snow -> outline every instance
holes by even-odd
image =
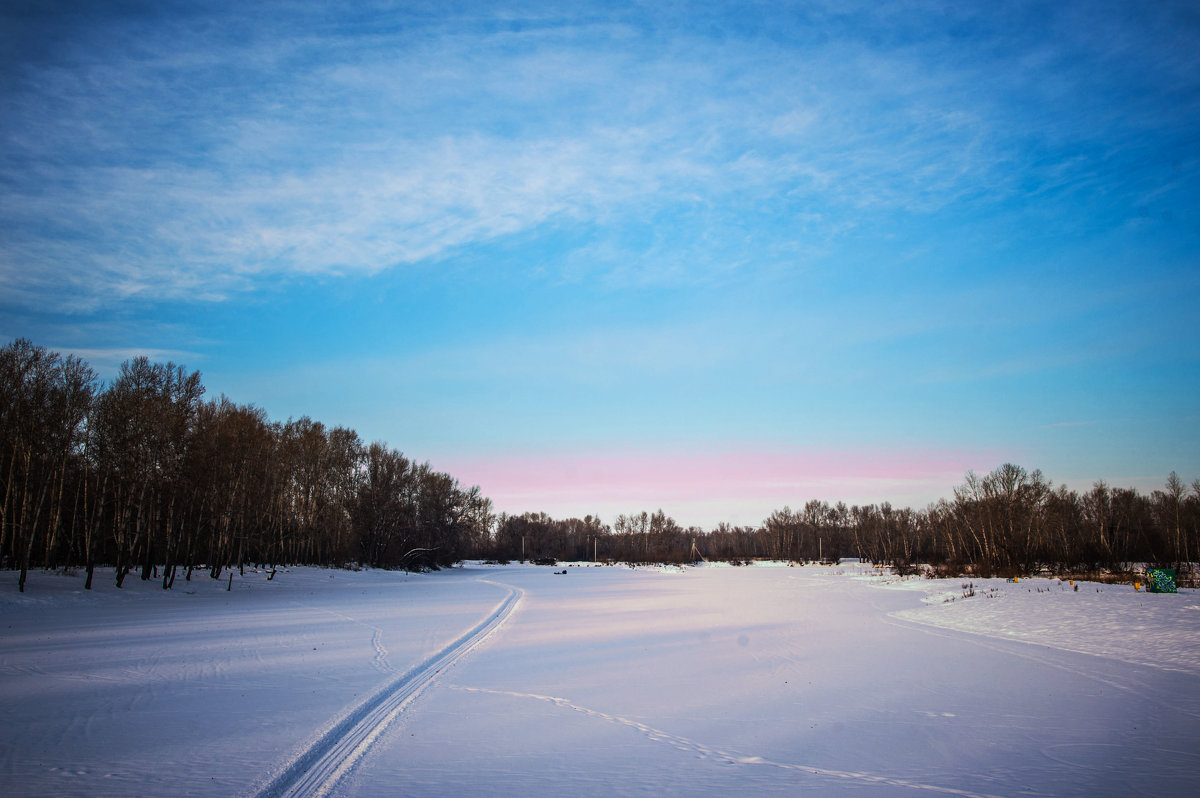
[[[15,577],[0,582],[0,773],[7,795],[563,795],[824,794],[835,790],[864,795],[1194,795],[1200,759],[1200,595],[1136,593],[1131,587],[1034,579],[1021,581],[900,579],[864,565],[734,568],[589,567],[584,563],[550,567],[471,565],[431,574],[305,569],[234,576],[232,591],[202,573],[166,592],[131,575],[120,592],[102,572],[93,591],[82,591],[82,577],[32,573],[26,594],[16,594]]]

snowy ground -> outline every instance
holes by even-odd
[[[0,776],[6,795],[618,795],[748,794],[1190,796],[1200,793],[1200,594],[1148,595],[1126,586],[1071,585],[1053,580],[902,580],[857,567],[566,568],[472,566],[428,575],[307,569],[234,577],[233,589],[200,575],[166,593],[132,576],[118,592],[105,573],[92,593],[82,592],[82,578],[33,573],[26,595],[16,594],[14,574],[0,574]]]

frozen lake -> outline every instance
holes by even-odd
[[[855,794],[867,796],[947,795],[1196,795],[1200,748],[1200,596],[1136,594],[1129,586],[1071,585],[1053,580],[901,580],[855,566],[657,568],[473,566],[424,575],[303,569],[234,577],[232,590],[200,573],[167,593],[132,576],[118,592],[105,571],[89,594],[78,577],[32,573],[27,594],[16,594],[14,573],[0,583],[0,690],[5,722],[0,733],[0,772],[7,795],[604,795]]]

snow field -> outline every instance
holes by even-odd
[[[324,793],[338,795],[628,795],[825,794],[898,795],[1195,795],[1200,720],[1200,601],[1194,593],[1152,597],[1127,587],[1081,584],[1078,593],[1049,580],[899,580],[859,566],[654,569],[498,567],[474,566],[425,575],[309,569],[234,578],[233,592],[203,575],[169,593],[131,578],[122,592],[105,582],[89,595],[77,579],[35,573],[23,597],[7,581],[0,586],[0,694],[8,721],[0,735],[0,774],[13,795],[256,795],[360,706],[490,617],[512,588],[522,594],[511,612],[467,653],[451,657],[370,741]],[[961,597],[965,582],[974,582],[975,596]]]
[[[225,582],[197,573],[189,583],[179,578],[173,591],[129,577],[123,590],[115,590],[107,572],[98,575],[94,592],[82,591],[82,578],[34,573],[24,596],[5,583],[0,594],[0,691],[8,723],[0,739],[0,776],[15,789],[9,795],[249,795],[377,689],[473,626],[506,594],[502,588],[477,582],[384,572],[296,569],[267,581],[265,574],[235,575],[230,593]]]

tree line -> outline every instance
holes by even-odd
[[[18,570],[22,592],[30,568],[84,567],[89,590],[97,563],[115,566],[117,586],[136,568],[142,579],[161,578],[168,589],[181,571],[188,580],[199,566],[218,579],[225,569],[247,565],[364,563],[374,566],[435,567],[457,562],[486,536],[492,516],[490,502],[475,488],[463,489],[453,477],[411,460],[383,443],[365,444],[353,429],[326,426],[307,417],[273,423],[262,409],[222,397],[207,401],[199,372],[141,357],[126,361],[107,385],[85,361],[18,339],[0,348],[0,566]]]
[[[1041,472],[1006,463],[985,476],[968,473],[951,500],[943,499],[923,509],[897,508],[888,503],[850,506],[813,499],[796,511],[787,506],[775,511],[759,526],[718,525],[715,529],[684,528],[663,512],[621,514],[611,528],[595,518],[556,520],[540,512],[501,517],[486,552],[497,560],[538,559],[684,563],[702,560],[733,561],[769,559],[805,562],[854,557],[908,571],[918,564],[938,565],[946,572],[1009,575],[1033,573],[1045,567],[1061,573],[1118,572],[1129,570],[1135,562],[1189,569],[1200,554],[1200,479],[1188,486],[1173,472],[1162,489],[1145,496],[1132,488],[1116,488],[1099,481],[1083,494],[1050,483]]]
[[[1144,495],[1132,488],[1116,488],[1099,481],[1083,494],[1050,482],[1041,472],[1006,463],[984,476],[969,472],[950,499],[942,499],[922,510],[892,507],[889,503],[856,507],[810,500],[799,513],[785,508],[772,514],[762,526],[760,547],[770,556],[799,559],[856,557],[906,570],[920,563],[944,566],[951,571],[996,575],[1030,574],[1044,567],[1057,572],[1079,573],[1129,570],[1135,562],[1189,568],[1200,552],[1200,479],[1188,486],[1172,471],[1163,489]]]
[[[1123,570],[1139,562],[1186,567],[1200,555],[1200,479],[1187,486],[1175,473],[1149,495],[1099,482],[1082,494],[1052,483],[1039,472],[1008,463],[985,475],[968,474],[952,495],[921,510],[810,500],[799,509],[777,509],[759,526],[683,527],[662,511],[621,514],[610,527],[596,516],[555,520],[543,513],[496,514],[477,486],[465,490],[453,477],[411,460],[381,441],[366,445],[352,429],[326,426],[308,417],[272,422],[262,409],[221,398],[206,401],[200,373],[140,357],[124,362],[113,380],[103,384],[87,362],[17,339],[0,349],[0,566],[18,571],[22,591],[30,568],[84,567],[90,589],[96,564],[114,565],[118,587],[135,568],[142,579],[161,578],[164,589],[201,567],[213,578],[246,565],[303,564],[422,568],[446,566],[465,558],[683,563],[704,560],[742,561],[760,558],[807,561],[855,557],[905,570],[921,563],[981,574],[1029,573],[1041,568],[1067,572]]]

